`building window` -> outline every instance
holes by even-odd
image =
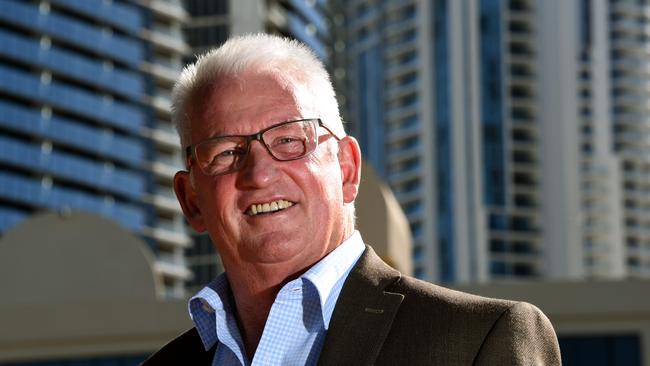
[[[201,234],[196,236],[192,247],[187,250],[186,257],[186,261],[193,275],[192,279],[187,283],[187,287],[190,293],[196,292],[209,283],[220,273],[224,270],[219,257],[209,236],[205,234]]]
[[[102,357],[78,359],[63,359],[32,362],[22,362],[3,364],[5,366],[136,366],[145,360],[148,355],[139,355],[135,356],[120,356]]]
[[[562,364],[577,366],[587,365],[592,366],[607,366],[614,365],[641,366],[641,354],[640,337],[636,334],[630,335],[581,336],[560,336],[559,341],[562,357]]]

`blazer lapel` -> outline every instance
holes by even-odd
[[[190,337],[186,338],[188,346],[182,348],[188,351],[192,349],[194,350],[178,356],[186,361],[188,364],[197,365],[203,365],[207,366],[212,365],[214,357],[218,344],[218,342],[213,345],[210,349],[206,351],[201,340],[196,328],[192,328],[188,333],[190,333]]]
[[[366,246],[366,250],[350,273],[342,289],[331,319],[325,341],[318,364],[323,366],[328,365],[372,365],[375,361],[390,330],[393,320],[404,297],[402,294],[387,292],[386,287],[394,283],[400,279],[401,275],[398,271],[385,264],[375,253],[371,247]]]
[[[212,365],[218,342],[210,350],[206,351],[195,327],[190,329],[173,340],[143,362],[140,366],[187,365],[197,365],[208,366]]]

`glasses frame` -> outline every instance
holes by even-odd
[[[336,135],[328,126],[324,124],[320,118],[308,118],[302,119],[284,121],[273,125],[250,135],[222,135],[209,138],[201,141],[195,144],[189,145],[185,148],[187,170],[190,171],[194,160],[197,160],[196,155],[196,147],[204,143],[224,138],[245,138],[246,154],[243,158],[243,162],[248,158],[252,141],[258,141],[267,151],[272,158],[277,161],[289,161],[298,160],[309,156],[318,148],[320,135],[316,134],[316,143],[313,150],[306,154],[295,158],[287,159],[279,159],[272,153],[270,149],[264,141],[262,136],[266,132],[270,130],[287,124],[299,122],[311,122],[316,124],[316,128],[321,127],[323,128],[338,141],[342,139]],[[197,165],[202,173],[209,176],[217,176],[229,174],[239,170],[245,165],[241,163],[238,168],[215,174],[209,174],[204,171],[199,163]]]

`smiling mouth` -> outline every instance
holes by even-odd
[[[246,212],[247,215],[252,216],[280,211],[290,207],[294,205],[294,203],[289,201],[283,200],[279,200],[261,204],[252,204]]]

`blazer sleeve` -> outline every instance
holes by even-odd
[[[498,318],[485,338],[475,359],[474,365],[561,365],[561,357],[557,337],[549,320],[536,306],[523,302],[518,302],[511,306]]]

